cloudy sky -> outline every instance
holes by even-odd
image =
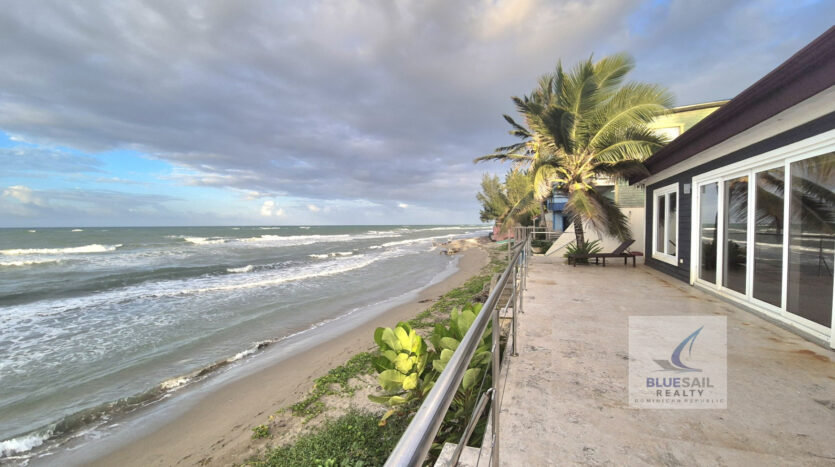
[[[0,28],[0,226],[457,223],[478,222],[476,195],[482,173],[505,171],[498,165],[473,165],[472,159],[510,141],[501,114],[514,112],[509,96],[530,92],[538,76],[553,69],[559,58],[565,63],[625,50],[638,60],[631,78],[668,85],[680,105],[733,97],[827,29],[835,15],[835,1],[498,0],[488,1],[221,1],[207,2],[126,0],[102,2],[3,1]]]

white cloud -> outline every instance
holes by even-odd
[[[321,208],[316,205],[312,204],[310,204],[306,207],[312,212],[320,212],[321,210]]]
[[[269,200],[264,202],[262,206],[260,211],[262,216],[271,216],[274,208],[275,202],[271,200]]]
[[[279,217],[284,215],[285,211],[281,208],[277,208],[275,201],[271,200],[266,200],[263,204],[260,210],[260,215],[267,217],[274,216]]]
[[[405,209],[409,207],[410,206],[406,203],[398,203],[398,207],[402,209]]]
[[[2,192],[2,196],[15,199],[24,204],[33,204],[38,206],[42,206],[45,204],[43,200],[35,194],[31,188],[23,185],[14,185],[7,188]]]

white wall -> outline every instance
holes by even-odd
[[[629,224],[635,242],[629,248],[630,251],[634,251],[643,252],[645,256],[637,258],[639,262],[643,263],[647,253],[645,250],[645,208],[642,207],[638,208],[621,208],[621,211],[626,215],[629,220]],[[565,246],[575,241],[573,222],[553,244],[546,254],[548,256],[554,256],[561,257],[565,252]],[[607,236],[594,231],[585,230],[586,241],[595,240],[600,240],[603,252],[611,252],[621,243],[618,239]]]

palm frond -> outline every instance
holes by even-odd
[[[519,124],[514,121],[511,117],[506,114],[502,115],[506,121],[513,127],[513,131],[509,132],[515,136],[518,136],[524,138],[530,138],[531,136],[530,132],[526,128]]]
[[[530,161],[532,158],[529,156],[523,154],[501,153],[493,153],[487,155],[481,156],[474,159],[475,163],[481,162],[492,161]]]
[[[631,159],[627,159],[611,163],[607,162],[595,164],[593,171],[597,174],[610,177],[616,180],[626,180],[634,176],[648,176],[649,172],[644,164],[637,160]]]
[[[533,187],[533,191],[537,200],[541,201],[549,197],[552,191],[553,184],[557,178],[557,172],[554,166],[544,165],[537,169],[534,174]]]
[[[633,159],[642,161],[649,157],[655,151],[663,146],[665,142],[664,138],[656,134],[645,127],[640,127],[635,126],[624,129],[622,134],[618,135],[611,135],[605,139],[598,142],[599,150],[595,151],[595,160],[602,163],[607,162],[611,163],[626,159]]]
[[[597,84],[599,92],[605,96],[616,90],[621,84],[626,75],[634,68],[635,64],[634,59],[629,55],[625,53],[619,53],[611,55],[600,60],[595,65],[595,74],[597,77]]]
[[[672,95],[662,87],[654,85],[639,83],[628,83],[619,89],[605,105],[599,106],[589,118],[588,128],[590,133],[587,147],[597,150],[604,149],[597,143],[609,141],[624,134],[626,130],[632,127],[640,127],[649,124],[659,115],[663,114],[672,104]]]

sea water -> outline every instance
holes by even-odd
[[[486,234],[482,226],[277,226],[253,227],[98,228],[0,229],[0,460],[23,462],[33,455],[45,456],[74,434],[108,422],[113,417],[155,402],[188,384],[210,377],[214,371],[249,357],[268,346],[280,346],[283,339],[301,332],[313,333],[323,323],[337,319],[349,319],[351,312],[429,284],[439,273],[449,269],[451,258],[438,254],[437,246],[445,240]]]

